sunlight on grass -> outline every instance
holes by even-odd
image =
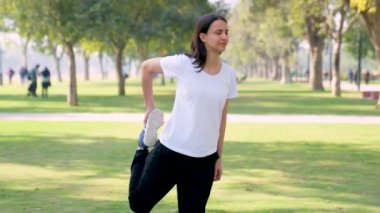
[[[380,159],[378,136],[379,125],[285,124],[246,124],[228,123],[223,159],[224,174],[221,181],[215,182],[206,212],[217,213],[274,212],[278,213],[297,212],[380,212],[380,191],[378,183]],[[0,208],[2,213],[35,212],[43,213],[58,212],[130,212],[128,205],[128,191],[129,171],[132,157],[136,148],[136,141],[141,127],[141,123],[97,122],[47,122],[20,121],[0,122]],[[176,192],[174,188],[155,208],[152,212],[173,213],[177,210]]]
[[[380,115],[380,111],[375,109],[375,101],[366,100],[362,100],[359,92],[354,91],[344,92],[340,98],[332,97],[329,91],[322,91],[315,92],[311,91],[308,85],[303,83],[296,83],[285,85],[276,82],[252,79],[238,85],[239,97],[231,101],[229,113],[250,114],[330,114],[345,115],[349,114],[353,115]],[[131,78],[126,81],[126,96],[118,96],[118,88],[116,82],[109,80],[101,81],[99,80],[87,82],[82,81],[78,82],[79,106],[71,107],[67,105],[66,98],[68,83],[55,83],[49,90],[49,99],[26,97],[26,87],[19,85],[7,85],[0,88],[0,112],[106,112],[145,112],[144,107],[140,79],[136,78]],[[175,94],[175,83],[171,83],[167,81],[165,86],[162,86],[159,78],[154,81],[154,89],[156,105],[166,112],[171,111]]]

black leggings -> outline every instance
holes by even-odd
[[[217,153],[201,158],[190,157],[173,151],[158,142],[157,146],[148,154],[148,150],[137,150],[132,163],[131,170],[131,174],[129,190],[129,203],[130,207],[134,212],[143,213],[148,212],[172,189],[174,185],[177,185],[178,207],[179,213],[184,213],[188,212],[195,213],[200,213],[205,212],[205,208],[209,197],[213,182],[215,163],[218,157]]]

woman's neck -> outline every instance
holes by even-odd
[[[215,74],[219,73],[219,72],[221,68],[221,61],[219,55],[213,54],[209,54],[208,53],[207,58],[204,68],[204,71],[208,73],[209,74]]]

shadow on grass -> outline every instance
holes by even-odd
[[[363,100],[348,93],[344,93],[341,98],[331,97],[328,91],[320,92],[311,91],[303,85],[282,85],[264,82],[249,82],[249,84],[243,84],[239,90],[239,97],[231,101],[229,109],[230,113],[263,115],[268,114],[285,114],[342,115],[376,115],[380,116],[380,111],[375,109],[376,101],[370,100]],[[134,92],[125,96],[118,96],[110,92],[108,84],[97,85],[85,89],[93,91],[105,91],[101,94],[85,92],[79,94],[79,106],[73,107],[68,106],[66,102],[66,96],[61,94],[57,95],[51,94],[48,99],[26,97],[23,95],[0,95],[0,100],[6,102],[0,105],[0,111],[7,112],[101,112],[105,113],[110,112],[145,112],[142,94]],[[168,87],[156,86],[155,97],[156,105],[166,112],[170,112],[174,101],[175,91],[174,86],[170,85]],[[138,87],[136,83],[131,86]]]
[[[79,105],[74,107],[68,106],[66,102],[66,96],[62,95],[53,95],[46,99],[20,96],[2,95],[0,97],[2,101],[11,101],[13,105],[8,107],[4,105],[0,107],[2,112],[34,112],[38,113],[45,112],[101,112],[105,113],[110,112],[145,112],[145,108],[143,98],[141,95],[118,96],[106,95],[96,95],[98,96],[82,95],[79,96]],[[160,106],[161,109],[165,111],[171,111],[174,100],[174,95],[162,95],[157,95],[156,105]]]
[[[83,212],[107,212],[113,213],[126,212],[130,212],[126,194],[124,201],[106,200],[96,200],[76,198],[72,197],[63,190],[59,188],[47,189],[47,188],[29,191],[19,190],[5,190],[0,184],[0,197],[2,201],[0,205],[2,213],[23,213],[36,212],[43,213],[58,212],[62,213]],[[20,199],[11,199],[16,197]],[[1,204],[3,202],[7,205]]]
[[[115,175],[128,171],[129,167],[129,162],[136,147],[136,142],[124,139],[108,137],[84,137],[83,135],[69,134],[59,135],[54,137],[18,135],[3,135],[0,140],[1,150],[0,159],[2,163],[12,163],[25,165],[38,166],[45,168],[52,167],[64,171],[69,170],[77,170],[90,169],[98,172],[98,174]],[[12,142],[4,142],[5,138]]]
[[[245,179],[240,181],[222,184],[230,193],[253,192],[297,199],[306,198],[342,203],[347,205],[356,204],[360,206],[379,207],[380,199],[380,191],[377,180],[380,175],[379,167],[380,163],[380,151],[361,148],[360,145],[341,145],[321,143],[317,141],[297,141],[290,143],[284,143],[276,142],[267,144],[251,142],[225,142],[224,167],[226,177],[232,177],[236,176]],[[136,145],[136,141],[110,137],[92,137],[73,134],[63,134],[55,137],[2,134],[0,141],[0,163],[26,165],[44,168],[52,168],[59,171],[76,171],[89,170],[95,173],[91,177],[79,175],[79,180],[97,178],[119,178],[125,176],[127,185],[130,164]],[[24,212],[22,208],[34,209],[38,212],[50,212],[61,208],[63,212],[115,212],[128,212],[127,195],[128,186],[125,185],[123,201],[98,199],[94,200],[84,200],[75,196],[83,186],[75,186],[75,183],[61,183],[60,188],[47,189],[25,190],[11,189],[15,182],[0,181],[0,206],[4,209],[11,208],[10,205],[20,205],[20,211],[13,212]],[[308,210],[303,207],[286,209],[277,208],[251,212],[310,212],[319,207],[311,206]],[[176,204],[164,203],[159,207],[170,212],[176,210]],[[267,183],[263,183],[254,179],[268,179]],[[209,212],[227,212],[211,208]],[[280,186],[285,186],[293,190],[283,190]],[[270,176],[274,174],[283,178],[277,179]]]
[[[296,141],[292,143],[273,143],[269,144],[253,143],[226,143],[225,150],[228,150],[224,156],[224,164],[225,170],[230,172],[231,175],[238,174],[241,176],[263,178],[262,173],[267,171],[272,172],[285,178],[284,182],[281,180],[273,180],[273,183],[267,185],[260,182],[249,181],[232,184],[227,188],[234,189],[239,189],[245,191],[254,191],[267,194],[297,198],[313,197],[328,201],[340,202],[340,203],[376,206],[380,207],[380,188],[377,183],[377,179],[380,175],[380,171],[377,169],[380,165],[380,150],[361,149],[360,145],[348,145],[322,144],[317,141],[311,142]],[[281,186],[291,187],[294,191],[281,190]],[[303,190],[313,192],[310,194],[305,194]]]
[[[236,100],[231,101],[229,109],[229,113],[246,114],[256,114],[260,115],[271,114],[282,114],[286,115],[297,114],[326,115],[375,115],[380,116],[380,111],[375,109],[375,101],[370,101],[358,99],[343,98],[337,99],[338,98],[318,97],[294,97],[285,94],[279,97],[261,96],[241,96]]]

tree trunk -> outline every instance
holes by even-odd
[[[324,90],[323,85],[323,77],[322,68],[323,58],[322,54],[323,50],[323,43],[322,46],[319,46],[311,47],[311,55],[309,71],[310,76],[309,79],[309,83],[312,89],[315,90]]]
[[[292,80],[291,77],[289,62],[289,53],[290,52],[286,51],[285,52],[282,59],[282,66],[281,83],[284,84],[291,83]]]
[[[339,97],[341,96],[341,90],[340,83],[341,85],[340,72],[340,53],[342,40],[343,30],[344,20],[345,20],[347,8],[348,8],[346,4],[343,4],[339,9],[340,18],[338,27],[337,31],[333,34],[334,42],[333,54],[334,58],[334,64],[332,73],[331,92],[332,96]]]
[[[54,46],[53,53],[53,57],[55,62],[57,75],[58,81],[58,82],[62,82],[62,78],[61,71],[60,63],[63,56],[64,51],[63,49],[60,55],[57,54],[57,49],[59,48],[55,47]]]
[[[24,63],[23,63],[25,68],[29,69],[28,68],[28,53],[27,55],[28,50],[28,46],[30,39],[29,40],[29,36],[28,34],[27,39],[23,45],[23,49]]]
[[[340,76],[340,58],[341,40],[341,35],[339,36],[340,38],[338,39],[337,37],[335,40],[334,47],[333,51],[334,63],[332,74],[331,91],[332,96],[339,97],[341,96],[341,89],[340,85],[341,81]]]
[[[3,62],[2,64],[3,57],[2,59],[3,53],[2,47],[0,44],[0,86],[3,86],[3,71],[2,66],[3,68]]]
[[[272,70],[272,80],[276,80],[276,81],[281,79],[280,72],[280,58],[279,56],[275,56],[273,59]]]
[[[125,96],[125,80],[122,71],[122,67],[123,53],[125,46],[125,44],[122,44],[117,46],[115,54],[115,59],[116,69],[118,81],[118,95],[121,96]]]
[[[77,86],[76,75],[76,69],[75,54],[73,48],[73,44],[71,43],[67,43],[65,44],[66,48],[65,47],[66,51],[69,58],[69,70],[70,68],[69,75],[70,73],[69,82],[69,92],[67,97],[67,101],[68,105],[73,106],[77,106],[78,104]]]
[[[83,51],[84,67],[84,79],[85,81],[89,81],[90,77],[89,72],[89,57],[87,53],[85,52],[87,51]]]
[[[305,18],[305,21],[307,30],[306,30],[309,43],[311,56],[310,55],[309,76],[310,74],[309,81],[310,86],[314,90],[324,90],[323,85],[323,76],[322,69],[323,59],[322,54],[324,46],[324,42],[325,36],[321,33],[322,29],[320,27],[324,22],[326,18],[321,14],[311,14]]]
[[[380,26],[379,22],[380,18],[380,1],[376,0],[376,12],[372,13],[364,12],[361,13],[361,17],[368,31],[371,42],[374,47],[376,54],[377,63],[378,67],[378,70],[380,70]]]
[[[101,79],[104,79],[102,80],[106,79],[106,73],[104,68],[103,57],[103,52],[100,51],[98,55],[99,63],[100,67]]]
[[[271,62],[270,62],[268,58],[263,59],[265,60],[264,65],[265,66],[264,69],[265,69],[264,72],[264,77],[265,79],[269,79],[270,73]]]

